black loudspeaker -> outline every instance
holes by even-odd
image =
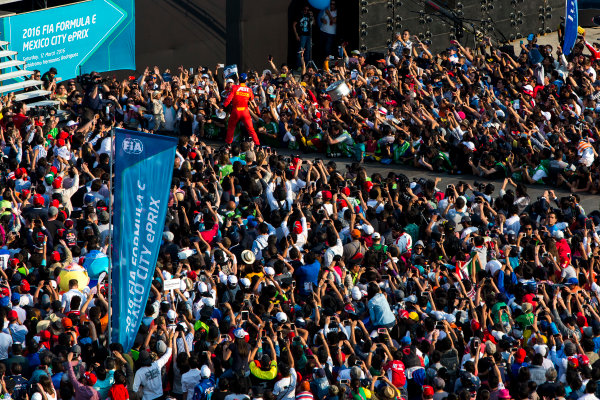
[[[359,45],[361,51],[383,50],[391,44],[394,34],[394,2],[391,0],[360,0],[358,5],[359,19]]]
[[[560,22],[560,16],[565,14],[564,0],[385,0],[348,0],[338,2],[338,8],[344,8],[347,13],[354,12],[358,17],[358,25],[352,27],[354,36],[348,36],[348,41],[363,52],[373,51],[386,52],[387,47],[393,42],[395,34],[407,29],[430,46],[431,51],[437,52],[448,48],[450,40],[457,39],[457,34],[462,45],[473,47],[479,39],[485,36],[491,37],[494,42],[503,44],[509,41],[523,39],[530,33],[539,35],[549,33],[556,30]],[[462,25],[455,22],[462,21]]]

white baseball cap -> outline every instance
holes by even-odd
[[[246,278],[242,278],[240,281],[241,285],[245,287],[246,288],[250,287],[251,283],[250,279]]]
[[[208,378],[211,376],[211,372],[210,368],[206,365],[203,365],[201,368],[200,373],[201,371],[201,377],[204,378]]]
[[[200,282],[198,285],[198,289],[200,293],[203,293],[208,292],[208,287],[206,283],[204,282]]]
[[[276,314],[276,318],[279,323],[283,323],[287,322],[287,315],[283,312],[279,312]]]
[[[228,283],[231,285],[237,285],[238,281],[238,280],[237,276],[233,275],[229,275],[228,278]]]
[[[352,289],[351,294],[352,298],[357,301],[362,299],[362,294],[358,286],[354,286]]]
[[[169,310],[167,313],[167,319],[171,320],[175,320],[177,317],[177,315],[175,311],[173,310]]]
[[[368,235],[372,235],[374,232],[374,228],[370,225],[366,224],[362,224],[359,229],[363,231],[364,231],[364,233]]]

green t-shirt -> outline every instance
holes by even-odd
[[[218,122],[222,123],[222,121],[218,120],[217,116],[213,115],[212,117],[211,115],[211,122],[204,125],[204,131],[205,137],[212,138],[216,138],[220,136],[222,128],[218,126],[215,120],[220,121]]]
[[[263,119],[259,119],[257,124],[259,128],[265,127],[266,134],[259,134],[259,139],[260,137],[261,144],[273,147],[279,147],[279,141],[277,136],[278,134],[278,125],[273,121],[266,123]]]
[[[535,317],[533,313],[526,313],[528,314],[523,314],[516,318],[515,321],[522,329],[533,325],[534,319]]]
[[[492,318],[494,323],[498,323],[500,322],[499,315],[499,310],[504,307],[506,307],[506,303],[502,302],[498,302],[492,306]],[[502,312],[502,323],[505,324],[509,322],[508,316],[506,312]]]

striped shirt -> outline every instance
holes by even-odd
[[[314,398],[313,394],[309,391],[303,391],[305,392],[301,392],[296,395],[296,400],[313,400]]]

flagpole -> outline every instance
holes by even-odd
[[[109,346],[112,342],[112,276],[113,262],[112,255],[113,251],[112,247],[113,231],[112,216],[113,218],[113,183],[112,185],[113,173],[114,147],[114,127],[112,127],[110,132],[111,138],[110,148],[109,183],[109,235],[108,234],[109,239],[108,254],[109,260],[108,283],[108,340]]]

